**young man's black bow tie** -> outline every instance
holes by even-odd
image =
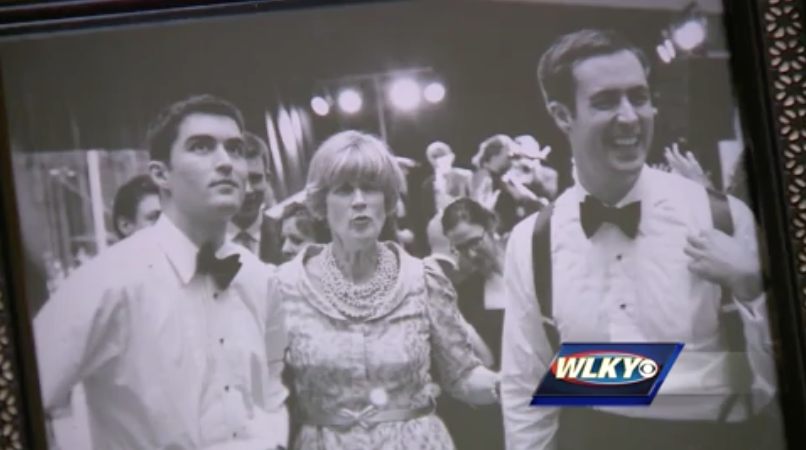
[[[242,265],[239,254],[234,254],[224,258],[217,258],[211,245],[204,245],[199,251],[197,258],[197,272],[204,274],[208,274],[212,277],[219,289],[223,290],[227,288],[235,277],[240,269]]]
[[[607,206],[597,199],[591,196],[587,196],[584,202],[580,203],[580,219],[582,227],[587,237],[591,238],[604,222],[608,222],[618,226],[630,239],[635,238],[637,234],[641,216],[641,202],[634,202],[619,208]]]

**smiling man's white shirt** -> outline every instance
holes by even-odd
[[[279,302],[267,296],[271,272],[258,259],[240,247],[227,242],[218,253],[219,257],[238,252],[244,265],[228,289],[219,292],[208,276],[196,274],[196,247],[164,214],[155,225],[110,248],[72,274],[33,320],[44,410],[51,411],[68,402],[71,389],[79,382],[84,382],[94,448],[107,450],[180,449],[202,449],[229,442],[271,449],[288,443],[288,416],[284,404],[288,393],[281,380],[286,337]]]
[[[689,272],[687,256],[683,252],[687,234],[712,227],[712,214],[703,187],[681,177],[645,167],[639,180],[617,207],[638,200],[643,202],[639,236],[632,242],[615,226],[605,223],[590,241],[584,234],[579,219],[579,204],[588,193],[578,184],[570,188],[557,200],[552,218],[553,309],[563,342],[685,342],[686,346],[652,406],[645,408],[599,408],[610,413],[633,417],[678,420],[715,420],[730,389],[725,374],[728,355],[720,348],[718,324],[720,287]],[[532,395],[554,356],[547,342],[533,284],[531,240],[536,214],[516,225],[509,240],[505,260],[505,279],[508,295],[503,339],[501,392],[506,432],[506,450],[547,450],[556,448],[555,435],[558,425],[558,408],[529,407]],[[759,342],[749,343],[759,354],[757,371],[766,375],[757,377],[755,387],[761,394],[756,403],[769,402],[774,391],[774,367],[770,355],[760,354],[771,348],[764,295],[739,307],[746,324],[755,324]],[[758,242],[753,216],[747,206],[730,197],[736,239],[757,254]],[[741,420],[747,415],[740,406],[730,415],[730,420]]]

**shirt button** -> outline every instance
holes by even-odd
[[[226,386],[225,385],[224,390],[228,392],[230,388],[228,387],[230,386]]]
[[[217,299],[219,294],[218,293],[214,293],[213,296],[216,300]]]
[[[627,305],[625,304],[621,304],[620,307],[622,310],[626,309]]]
[[[237,432],[233,432],[232,436],[233,438],[237,438]]]
[[[622,256],[623,255],[620,254],[616,255],[616,259],[620,261],[621,259],[622,261]]]
[[[224,344],[224,340],[222,337],[219,341],[221,345],[222,343],[222,345]]]

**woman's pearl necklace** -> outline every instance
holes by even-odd
[[[375,312],[379,304],[392,289],[397,281],[397,272],[396,258],[392,251],[382,245],[378,245],[378,259],[375,272],[368,282],[357,284],[347,279],[339,268],[331,244],[326,246],[323,253],[324,271],[322,282],[324,293],[328,301],[343,315],[352,319],[365,319],[371,317]]]

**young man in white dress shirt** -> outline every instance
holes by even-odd
[[[44,409],[49,413],[64,404],[76,383],[84,382],[94,449],[100,450],[266,450],[284,448],[288,439],[287,393],[280,376],[286,340],[279,303],[267,296],[270,273],[254,255],[225,239],[227,225],[242,203],[246,178],[242,114],[233,105],[211,96],[197,96],[171,105],[156,120],[149,131],[150,172],[160,191],[162,214],[157,223],[112,247],[75,271],[42,309],[33,322]]]
[[[749,353],[768,347],[767,315],[753,215],[746,205],[733,198],[727,198],[734,227],[732,237],[715,229],[707,191],[685,178],[647,168],[645,162],[652,141],[655,113],[647,78],[650,69],[642,52],[614,33],[586,30],[560,37],[542,57],[537,71],[549,112],[570,143],[577,182],[550,207],[548,265],[535,270],[551,270],[549,296],[554,329],[562,342],[685,342],[685,348],[652,407],[566,408],[529,407],[530,400],[555,354],[537,297],[533,268],[532,241],[538,213],[517,224],[509,240],[505,261],[505,277],[509,298],[504,327],[501,392],[508,450],[667,449],[759,449],[759,439],[769,439],[764,448],[781,448],[760,424],[765,423],[741,404],[719,417],[732,391],[726,346],[720,335],[721,286],[730,290],[747,327],[756,333],[756,339],[747,343]],[[771,404],[774,391],[774,370],[767,366],[766,378],[757,373],[752,388],[761,392],[753,407],[760,409]],[[618,208],[626,219],[617,219]]]

